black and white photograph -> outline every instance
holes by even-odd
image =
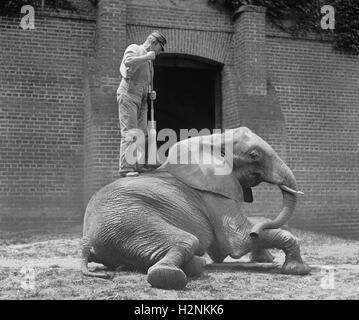
[[[0,0],[0,300],[113,300],[132,301],[127,310],[129,318],[227,314],[225,301],[262,300],[359,300],[359,0]]]

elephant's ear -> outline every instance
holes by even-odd
[[[159,169],[167,171],[184,183],[198,190],[213,192],[234,200],[242,202],[244,199],[241,185],[234,176],[232,169],[231,158],[221,154],[221,147],[213,143],[210,136],[201,136],[183,140],[177,143],[169,150],[169,154],[167,159]]]

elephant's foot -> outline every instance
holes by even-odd
[[[193,257],[191,260],[184,264],[182,268],[185,273],[188,277],[194,277],[200,275],[204,270],[206,264],[206,260],[204,258],[197,256],[193,256]]]
[[[250,262],[257,263],[272,263],[274,260],[274,258],[272,254],[267,250],[263,249],[264,250],[256,250],[251,252],[249,256],[250,260]]]
[[[167,264],[161,261],[152,266],[148,271],[147,281],[154,287],[164,289],[181,289],[185,287],[187,283],[187,278],[185,273],[179,268],[172,264]]]
[[[199,245],[199,240],[193,235],[183,231],[178,234],[183,238],[166,253],[164,257],[148,269],[148,273],[147,280],[153,287],[165,289],[181,289],[185,287],[188,280],[186,275],[180,267],[184,265],[187,261],[191,261]]]
[[[303,261],[300,254],[300,250],[299,246],[296,242],[291,248],[286,250],[285,252],[286,254],[286,258],[284,263],[282,267],[282,273],[286,274],[299,275],[305,275],[310,273],[310,267],[306,264]]]
[[[297,261],[288,261],[290,262],[285,262],[282,267],[282,273],[286,274],[297,275],[306,275],[310,273],[310,267],[304,263],[303,262],[301,263]]]
[[[82,275],[90,277],[102,278],[103,279],[108,279],[110,280],[114,278],[114,273],[112,272],[100,272],[90,271],[88,268],[87,261],[83,259],[81,267],[81,271]]]

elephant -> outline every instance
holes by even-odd
[[[89,271],[88,262],[101,263],[110,270],[117,270],[124,267],[147,273],[147,280],[152,287],[166,289],[183,289],[187,284],[189,278],[198,276],[203,272],[206,262],[204,258],[205,252],[215,262],[221,262],[229,256],[237,260],[249,252],[252,262],[271,262],[274,258],[267,249],[274,248],[283,250],[285,254],[285,261],[281,268],[282,273],[302,275],[310,273],[310,267],[302,261],[298,239],[288,231],[280,228],[290,219],[295,209],[299,192],[294,174],[269,144],[247,127],[240,127],[225,131],[232,134],[220,133],[194,137],[179,141],[170,148],[168,156],[164,163],[154,171],[134,177],[122,177],[105,186],[93,195],[87,206],[84,218],[82,245],[82,261],[81,270],[83,275],[107,278],[115,273]],[[253,224],[242,212],[243,202],[253,202],[252,187],[264,182],[278,186],[282,193],[283,199],[282,209],[275,219]],[[187,151],[191,161],[178,161],[183,150]],[[229,168],[226,173],[218,172],[219,168]]]

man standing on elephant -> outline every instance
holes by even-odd
[[[136,130],[141,130],[147,139],[147,111],[148,107],[147,102],[148,98],[156,100],[156,93],[151,86],[153,79],[153,66],[152,62],[161,51],[164,51],[164,47],[167,41],[165,37],[158,31],[153,31],[142,45],[132,44],[126,49],[121,63],[120,70],[122,78],[117,93],[117,100],[119,107],[119,118],[121,133],[120,158],[119,163],[120,167],[119,171],[121,176],[138,176],[139,172],[143,172],[150,169],[145,166],[139,167],[139,165],[128,163],[126,155],[134,151],[131,147],[136,139]]]

